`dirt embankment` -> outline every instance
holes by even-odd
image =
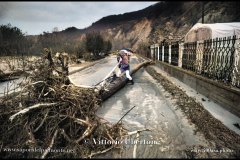
[[[196,132],[202,133],[209,142],[211,150],[207,150],[202,146],[194,146],[185,152],[189,158],[235,158],[240,157],[240,136],[234,132],[230,130],[218,120],[211,115],[208,111],[204,109],[204,107],[193,98],[190,97],[183,91],[163,76],[155,71],[150,65],[146,69],[148,73],[152,76],[163,86],[166,91],[170,93],[172,97],[176,102],[177,107],[182,110],[182,111],[192,123],[194,123],[196,127]]]

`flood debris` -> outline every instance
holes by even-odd
[[[0,98],[0,158],[86,158],[90,158],[96,155],[104,153],[114,148],[117,148],[119,144],[107,144],[95,143],[96,140],[107,140],[112,141],[116,139],[120,139],[128,133],[123,127],[121,122],[114,124],[109,123],[96,116],[96,111],[102,102],[101,95],[90,88],[85,88],[77,87],[70,83],[66,73],[66,69],[62,67],[63,70],[58,70],[53,56],[51,50],[45,49],[41,58],[34,62],[35,69],[30,74],[20,92],[11,96],[7,96]]]
[[[207,146],[192,146],[186,149],[186,156],[189,158],[235,158],[240,157],[240,135],[229,129],[220,121],[213,117],[208,111],[204,109],[203,105],[197,102],[194,98],[190,97],[181,89],[175,85],[170,81],[150,66],[147,66],[146,71],[152,76],[162,85],[166,92],[170,93],[172,96],[172,98],[176,100],[177,109],[181,109],[185,115],[186,115],[190,122],[194,124],[196,128],[195,133],[199,133],[204,135],[207,141],[208,139],[209,145]]]

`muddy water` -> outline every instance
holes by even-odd
[[[123,119],[123,123],[126,129],[130,131],[145,129],[150,129],[150,131],[142,131],[137,139],[135,134],[125,139],[123,143],[125,148],[121,152],[113,151],[98,157],[99,158],[105,158],[109,157],[116,158],[186,158],[185,151],[186,147],[194,145],[203,145],[207,143],[203,136],[194,134],[194,126],[188,123],[188,121],[179,110],[176,110],[171,101],[159,85],[144,69],[140,69],[133,77],[136,84],[126,86],[106,101],[102,105],[97,114],[101,117],[113,123],[115,123],[130,109],[134,106],[137,106],[127,114]]]

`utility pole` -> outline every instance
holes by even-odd
[[[204,0],[202,3],[202,24],[204,24]]]

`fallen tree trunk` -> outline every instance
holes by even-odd
[[[115,93],[120,89],[126,85],[127,81],[127,80],[124,75],[119,78],[118,78],[111,83],[105,87],[104,88],[100,94],[103,101],[107,99]],[[147,65],[151,63],[151,61],[146,61],[140,64],[132,70],[130,72],[131,76],[132,75],[142,67]]]

